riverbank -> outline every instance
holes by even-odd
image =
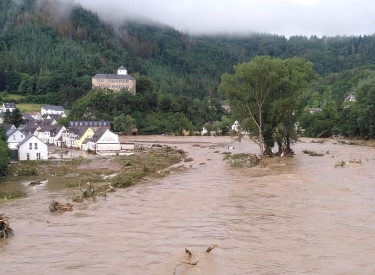
[[[3,178],[0,184],[0,197],[6,200],[26,196],[29,187],[40,185],[53,185],[55,190],[67,188],[80,188],[88,182],[100,186],[109,184],[115,187],[127,187],[132,186],[147,178],[159,178],[168,175],[170,166],[174,164],[180,163],[185,156],[185,152],[176,148],[154,144],[153,146],[144,146],[141,150],[137,150],[134,155],[124,156],[110,156],[104,157],[84,152],[75,158],[67,159],[57,159],[33,161],[21,162],[14,163],[10,168],[10,173],[7,177]]]

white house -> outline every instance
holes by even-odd
[[[54,125],[44,125],[46,126],[41,126],[41,127],[37,132],[37,137],[42,141],[47,144],[53,144],[57,146],[61,146],[61,141],[60,136],[61,138],[62,134],[66,129],[64,126]]]
[[[0,112],[1,111],[5,113],[8,109],[11,113],[12,112],[16,109],[16,106],[14,102],[4,102],[1,107],[0,110],[1,108]]]
[[[98,129],[95,133],[93,137],[93,139],[96,143],[96,151],[116,151],[121,150],[121,146],[120,144],[118,135],[114,133],[107,129]]]
[[[16,150],[19,143],[25,139],[25,134],[20,131],[21,130],[16,129],[12,129],[8,131],[7,130],[6,134],[8,137],[7,141],[8,143],[8,147],[12,150]]]
[[[237,132],[239,129],[239,122],[236,120],[231,127],[232,130]]]
[[[41,112],[40,112],[42,116],[46,114],[57,114],[61,115],[65,114],[64,108],[61,106],[42,106],[41,108]]]
[[[19,143],[18,148],[18,159],[21,160],[31,160],[48,159],[48,146],[34,135],[28,135],[23,141]]]
[[[96,152],[115,151],[120,151],[121,149],[121,145],[119,141],[118,135],[105,128],[98,128],[100,129],[96,129],[95,133],[92,137],[88,138],[85,139],[82,144],[82,149],[85,150],[91,150]]]

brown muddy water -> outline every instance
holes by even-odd
[[[296,154],[293,158],[275,158],[267,168],[232,168],[222,161],[223,151],[259,153],[257,147],[248,141],[232,143],[230,138],[199,137],[138,137],[128,138],[140,143],[157,142],[176,146],[185,150],[194,161],[181,163],[187,168],[176,172],[165,178],[148,181],[131,188],[120,190],[94,202],[76,203],[72,212],[48,213],[48,207],[52,199],[65,202],[72,190],[59,190],[47,186],[51,183],[26,189],[29,193],[27,198],[0,202],[0,212],[11,216],[11,226],[17,233],[0,245],[1,265],[1,274],[196,274],[375,274],[375,148],[371,147],[335,144],[333,139],[322,144],[310,143],[309,138],[293,146]],[[184,265],[176,266],[186,259],[184,253],[186,247],[193,253],[192,262],[199,261],[196,266]],[[362,159],[362,164],[350,163],[335,168],[335,163],[352,159]],[[323,157],[314,157],[301,153],[306,149],[324,153]],[[203,252],[210,244],[219,244],[208,256]],[[234,150],[228,150],[227,146],[234,146]]]

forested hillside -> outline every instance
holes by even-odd
[[[225,72],[232,73],[234,64],[248,61],[258,55],[267,55],[280,58],[299,57],[312,61],[314,70],[322,77],[305,94],[306,107],[325,107],[329,101],[333,103],[336,109],[340,109],[346,95],[355,90],[360,81],[373,76],[372,70],[375,63],[375,36],[335,37],[313,37],[295,36],[288,39],[279,35],[256,34],[245,36],[191,36],[178,31],[172,27],[156,24],[125,21],[114,26],[102,20],[94,13],[81,7],[67,4],[62,1],[26,0],[20,1],[4,0],[0,1],[0,92],[13,93],[26,96],[25,100],[31,102],[62,105],[66,108],[71,109],[75,101],[88,94],[91,89],[91,77],[97,73],[114,73],[120,65],[124,65],[137,80],[148,76],[152,83],[148,86],[152,88],[138,97],[148,97],[153,102],[150,110],[130,110],[128,113],[143,121],[147,112],[159,112],[163,109],[171,114],[184,111],[180,102],[195,102],[205,110],[205,116],[197,121],[192,110],[184,114],[195,125],[201,125],[205,119],[218,120],[223,113],[211,114],[218,100],[226,97],[217,91],[221,76]],[[162,101],[167,104],[160,105]]]

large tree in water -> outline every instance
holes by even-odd
[[[286,147],[290,150],[290,142],[291,132],[294,128],[301,105],[301,100],[303,89],[307,88],[309,81],[315,77],[311,63],[299,58],[293,58],[284,60],[267,56],[257,56],[252,61],[234,66],[234,74],[227,74],[222,75],[221,82],[219,89],[225,93],[232,110],[235,118],[239,120],[243,130],[248,133],[251,139],[260,146],[260,156],[263,157],[265,150],[270,148],[270,144],[273,144],[272,133],[281,125],[283,125]]]

